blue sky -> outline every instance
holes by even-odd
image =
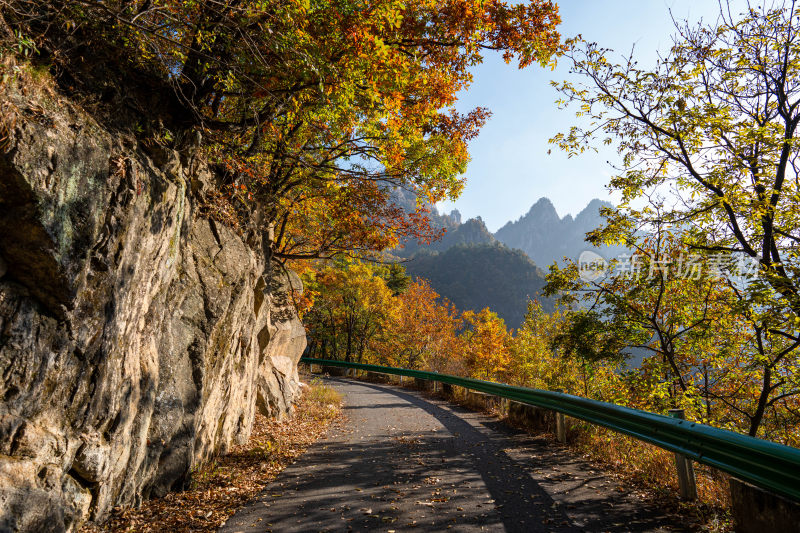
[[[536,200],[544,196],[552,200],[559,215],[576,214],[594,197],[614,201],[605,187],[614,169],[606,162],[617,160],[613,148],[569,158],[547,142],[556,133],[567,130],[576,120],[572,111],[559,111],[555,104],[558,94],[550,85],[551,80],[564,80],[568,72],[567,62],[563,60],[555,71],[534,66],[519,71],[514,64],[506,65],[497,54],[485,57],[485,62],[474,70],[474,81],[469,90],[461,94],[457,108],[463,111],[478,106],[488,107],[494,114],[470,147],[472,159],[466,174],[467,184],[458,201],[440,203],[440,210],[459,209],[465,219],[481,215],[491,231],[495,231],[509,220],[515,220],[526,213]],[[561,34],[566,37],[581,34],[583,38],[614,50],[618,57],[630,53],[632,45],[642,67],[654,63],[657,51],[668,51],[674,29],[669,10],[678,19],[715,21],[719,10],[717,0],[563,0],[558,2],[562,19]]]

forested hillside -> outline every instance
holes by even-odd
[[[552,299],[543,297],[542,290],[545,284],[545,275],[521,250],[513,250],[499,243],[492,244],[460,245],[450,247],[443,252],[421,251],[403,265],[410,275],[428,280],[437,292],[455,304],[458,309],[478,311],[486,307],[497,313],[510,328],[518,328],[523,322],[529,299],[540,300],[545,310],[552,311]]]

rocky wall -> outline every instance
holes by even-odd
[[[298,277],[265,260],[260,245],[250,247],[233,229],[198,216],[196,192],[214,176],[187,151],[141,147],[133,138],[106,130],[80,107],[51,90],[33,89],[21,82],[7,84],[0,93],[4,114],[0,130],[7,137],[0,160],[0,531],[73,531],[83,520],[103,520],[113,506],[129,506],[184,486],[196,465],[248,436],[256,410],[278,417],[288,412],[298,388],[297,362],[305,346],[305,334],[291,301],[291,289],[300,290]]]

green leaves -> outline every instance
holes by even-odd
[[[671,208],[657,212],[627,207],[627,214],[643,228],[665,222],[683,225],[683,239],[691,248],[704,253],[742,251],[760,260],[762,277],[797,315],[800,311],[798,264],[793,249],[800,240],[800,205],[796,201],[800,187],[794,162],[798,154],[797,126],[800,121],[800,44],[794,27],[799,15],[790,6],[752,12],[735,21],[723,9],[718,26],[709,27],[678,24],[674,47],[653,69],[641,69],[632,56],[620,64],[612,64],[601,47],[578,40],[572,41],[567,57],[573,62],[573,70],[586,78],[589,88],[572,83],[558,84],[562,102],[572,103],[578,116],[587,116],[597,125],[590,128],[572,127],[568,134],[557,134],[551,141],[573,156],[598,144],[615,143],[625,165],[609,184],[622,195],[625,206],[640,205],[642,200],[661,198]]]
[[[614,328],[595,311],[587,311],[583,310],[569,314],[563,331],[554,337],[552,346],[563,349],[565,355],[591,362],[622,362],[625,357],[623,350],[628,344],[628,340],[618,335]]]

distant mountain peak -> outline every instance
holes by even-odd
[[[552,217],[559,219],[558,213],[550,199],[546,197],[542,197],[533,204],[526,216],[545,216]]]
[[[523,225],[548,223],[557,223],[561,220],[558,215],[554,205],[548,197],[540,197],[531,207],[526,214],[520,217],[515,221],[509,221],[498,230],[494,235],[498,240],[503,241],[502,235],[510,231],[513,232],[513,228],[521,224]]]
[[[594,210],[598,210],[602,207],[613,207],[613,204],[607,201],[602,200],[597,198],[593,198],[581,212],[582,213],[588,211]]]
[[[561,263],[564,256],[576,259],[579,254],[589,246],[585,241],[585,234],[595,229],[603,223],[599,213],[600,208],[611,204],[595,198],[574,218],[569,214],[560,219],[552,202],[546,197],[536,201],[526,215],[514,222],[509,222],[495,233],[495,238],[510,247],[523,250],[539,267],[546,268],[555,261]]]
[[[589,202],[585,208],[575,217],[576,222],[583,223],[588,223],[588,221],[593,221],[598,220],[599,222],[600,217],[599,213],[601,208],[606,207],[613,207],[612,203],[595,198]]]
[[[547,197],[540,197],[533,205],[531,208],[531,211],[537,208],[538,207],[549,207],[555,210],[555,208],[551,200]]]

